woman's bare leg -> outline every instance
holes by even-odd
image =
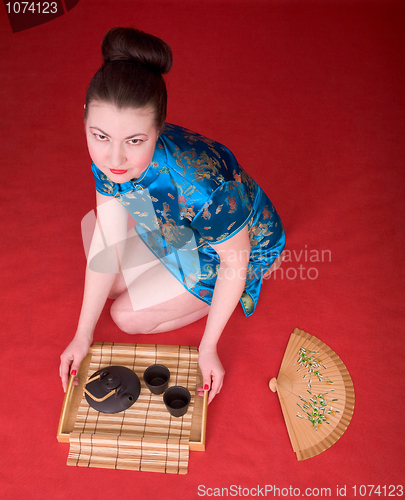
[[[125,292],[131,284],[134,281],[142,274],[160,263],[160,262],[136,233],[133,227],[128,233],[124,254],[120,262],[121,272],[117,276],[113,284],[109,294],[109,299],[115,299]]]
[[[129,287],[116,298],[111,308],[111,316],[119,328],[123,331],[130,334],[143,333],[156,333],[178,329],[199,319],[208,314],[209,307],[206,303],[187,291],[181,283],[160,263],[156,263],[133,280]]]

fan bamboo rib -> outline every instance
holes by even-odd
[[[319,339],[299,329],[295,329],[290,337],[277,379],[277,391],[290,440],[299,461],[310,458],[324,451],[331,446],[342,436],[349,424],[354,410],[354,388],[349,372],[337,354]],[[323,423],[315,425],[306,414],[309,407],[321,408],[318,403],[322,399],[323,407],[331,412]],[[306,356],[313,356],[317,367],[315,371],[311,364],[311,369],[317,373],[310,373],[307,366],[299,363],[301,351]]]
[[[67,464],[79,466],[123,469],[183,474],[187,473],[189,453],[189,441],[197,376],[198,352],[195,347],[103,343],[93,345],[88,376],[101,368],[113,365],[126,366],[137,374],[141,383],[141,392],[135,404],[125,411],[114,414],[106,414],[98,412],[89,405],[84,397],[81,401],[73,431],[70,435],[70,449]],[[163,395],[152,395],[143,381],[143,373],[148,366],[155,363],[167,366],[171,373],[169,386],[180,385],[188,388],[192,396],[188,411],[183,417],[177,418],[171,416],[163,403]]]

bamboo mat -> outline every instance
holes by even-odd
[[[182,474],[187,473],[189,454],[189,442],[197,377],[198,353],[196,347],[129,344],[97,343],[92,346],[92,356],[88,373],[88,377],[101,368],[113,365],[125,366],[137,374],[141,383],[141,393],[134,405],[125,411],[115,414],[105,414],[92,409],[83,396],[79,408],[74,428],[70,435],[70,448],[67,464],[73,466],[96,467]],[[163,395],[153,395],[147,388],[143,380],[143,373],[147,367],[155,363],[162,364],[168,367],[171,373],[169,386],[180,385],[187,387],[192,396],[188,412],[181,418],[172,417],[163,403]]]

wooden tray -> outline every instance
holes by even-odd
[[[88,354],[81,363],[78,375],[79,379],[79,386],[73,385],[74,377],[70,377],[68,387],[64,399],[59,422],[57,434],[57,441],[62,442],[69,443],[69,435],[73,430],[79,406],[82,399],[84,385],[87,380],[92,351],[91,348]],[[193,451],[205,451],[205,446],[208,390],[203,397],[199,397],[196,390],[195,397],[195,403],[192,420],[189,445],[189,449]],[[197,378],[197,386],[202,386],[202,377],[200,369],[198,367]]]

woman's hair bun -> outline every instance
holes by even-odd
[[[169,45],[166,42],[155,36],[133,28],[128,28],[116,27],[111,29],[105,34],[102,44],[102,55],[105,63],[116,61],[130,61],[142,64],[146,66],[152,71],[162,74],[168,73],[172,66],[172,52]]]

